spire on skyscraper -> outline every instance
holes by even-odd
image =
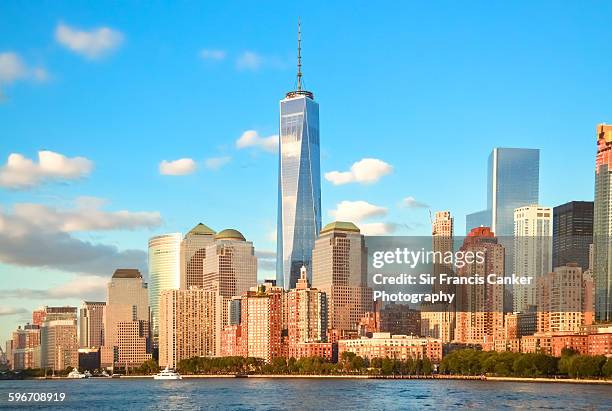
[[[298,29],[297,60],[297,86],[295,90],[287,93],[286,96],[288,98],[293,98],[299,96],[304,96],[314,99],[313,93],[302,89],[302,76],[303,76],[301,68],[302,67],[301,60],[301,21],[298,16]]]
[[[297,69],[298,67],[297,76],[297,91],[301,91],[301,79],[302,75],[301,68],[301,28],[300,19],[298,16],[298,44],[297,65]]]

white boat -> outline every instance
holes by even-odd
[[[80,373],[77,368],[74,368],[67,376],[67,378],[74,379],[80,379],[87,378],[89,377],[85,374]]]
[[[154,376],[153,378],[157,380],[181,380],[182,376],[177,372],[175,370],[171,369],[167,366],[166,367],[166,368]]]

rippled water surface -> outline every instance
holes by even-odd
[[[152,409],[164,410],[179,409],[310,409],[314,410],[375,409],[445,409],[460,408],[483,409],[563,409],[612,410],[612,386],[551,383],[529,383],[433,380],[390,380],[268,379],[187,379],[180,381],[157,381],[150,379],[92,379],[84,380],[0,381],[0,409],[92,409],[127,410]],[[31,402],[23,403],[8,402],[9,393],[66,393],[64,402],[41,403]]]

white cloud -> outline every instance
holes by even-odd
[[[258,132],[254,130],[247,130],[239,137],[235,144],[238,149],[241,149],[251,147],[261,148],[262,149],[269,152],[276,152],[278,149],[279,140],[278,142],[278,135],[274,135],[266,137],[259,136]]]
[[[204,163],[206,168],[213,170],[217,170],[227,164],[231,161],[231,157],[229,156],[223,156],[221,157],[215,157],[207,158]]]
[[[107,27],[101,27],[87,31],[74,28],[61,23],[56,27],[55,36],[56,41],[71,50],[90,59],[95,59],[103,56],[109,53],[121,45],[124,37],[122,33]]]
[[[18,81],[24,81],[45,82],[49,77],[49,75],[45,69],[41,67],[33,67],[29,66],[23,61],[19,55],[13,52],[0,52],[0,86],[10,85]],[[2,89],[0,89],[0,103],[6,99],[6,98]]]
[[[67,232],[101,231],[121,229],[132,230],[143,228],[153,228],[161,225],[162,219],[159,212],[132,212],[124,210],[110,212],[99,209],[106,201],[93,197],[81,197],[76,200],[76,208],[70,209],[58,209],[40,204],[28,203],[18,203],[13,206],[12,214],[7,214],[0,212],[0,233],[5,232],[9,235],[13,233],[18,234],[22,232],[24,227],[28,227],[27,230],[35,226],[37,230],[48,232]],[[11,230],[2,230],[8,226],[14,225]]]
[[[262,66],[263,62],[263,57],[257,53],[250,51],[245,51],[239,55],[236,61],[236,67],[241,70],[257,70]]]
[[[223,50],[213,49],[202,49],[200,52],[200,56],[202,59],[209,60],[217,61],[224,60],[226,56],[227,52]]]
[[[165,175],[184,175],[193,173],[196,169],[196,163],[193,159],[189,158],[184,158],[172,161],[168,161],[164,160],[159,164],[159,170],[160,174]]]
[[[404,198],[401,203],[402,206],[408,208],[428,208],[429,206],[428,204],[418,201],[412,196],[407,196],[409,197]]]
[[[378,222],[376,223],[357,223],[360,229],[362,234],[372,236],[377,236],[386,235],[391,233],[395,231],[398,225],[394,223],[388,223]]]
[[[95,300],[104,299],[108,283],[110,279],[106,277],[94,275],[80,275],[73,278],[65,283],[46,289],[38,289],[24,288],[3,290],[3,294],[8,298],[35,299],[76,299],[87,300],[91,299]]]
[[[15,315],[24,314],[28,312],[26,309],[22,308],[11,307],[5,306],[0,306],[0,316],[10,316]]]
[[[74,209],[57,209],[47,206],[29,203],[15,204],[11,213],[0,209],[0,262],[21,266],[49,268],[83,274],[108,274],[117,267],[132,267],[146,270],[147,255],[145,251],[132,249],[120,250],[115,245],[97,244],[72,236],[74,232],[83,232],[117,230],[131,230],[156,227],[163,223],[158,212],[100,211],[103,200],[89,197],[78,198]]]
[[[346,221],[356,223],[360,222],[363,220],[373,217],[379,217],[387,215],[387,209],[383,207],[377,206],[361,200],[359,201],[343,201],[337,204],[336,209],[329,212],[329,213],[336,221]]]
[[[393,167],[387,163],[379,159],[371,158],[365,158],[354,163],[351,167],[349,171],[333,171],[325,173],[325,178],[333,184],[336,185],[341,185],[350,183],[371,184],[376,182],[385,175],[389,174],[393,171]]]
[[[83,157],[74,157],[70,158],[58,153],[50,151],[38,151],[38,162],[35,162],[17,153],[10,154],[6,164],[0,168],[0,186],[15,189],[32,187],[48,180],[71,180],[80,178],[89,174],[93,168],[93,162]]]

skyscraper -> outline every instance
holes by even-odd
[[[367,251],[364,238],[357,226],[349,222],[335,222],[326,225],[322,230],[313,250],[313,276],[312,287],[325,293],[328,301],[328,328],[343,331],[356,331],[361,318],[367,312],[371,312],[373,305],[372,289],[367,286]]]
[[[140,272],[136,269],[116,269],[107,287],[107,295],[105,325],[105,345],[102,351],[102,362],[106,367],[117,363],[123,365],[140,366],[143,358],[151,356],[146,354],[150,351],[150,314],[147,285],[144,281]]]
[[[539,200],[539,149],[509,148],[494,148],[488,159],[487,202],[487,209],[467,216],[466,221],[466,233],[469,233],[471,229],[480,226],[490,226],[495,236],[503,242],[503,236],[513,237],[514,227],[514,209],[531,204],[537,204]]]
[[[84,301],[79,312],[79,334],[80,348],[91,348],[95,347],[99,348],[103,345],[104,339],[104,314],[106,303],[104,302],[98,302]]]
[[[40,351],[41,367],[56,370],[63,370],[69,366],[78,366],[77,307],[44,307],[44,317],[40,331],[40,336],[41,346]]]
[[[597,144],[594,213],[593,236],[593,274],[596,293],[595,302],[596,320],[602,322],[612,321],[612,243],[611,239],[612,233],[612,125],[600,124],[597,127]]]
[[[181,233],[172,233],[163,235],[156,236],[149,239],[148,250],[149,284],[148,290],[149,296],[149,302],[151,309],[152,330],[154,342],[156,344],[159,328],[159,301],[162,290],[177,289],[180,287],[181,274],[180,270],[181,266],[180,258],[181,252],[181,243],[182,237]]]
[[[497,339],[504,339],[504,286],[500,284],[491,284],[485,281],[485,284],[473,285],[463,285],[457,286],[456,303],[456,318],[455,341],[465,343],[482,344]],[[468,262],[463,266],[457,268],[457,276],[464,277],[472,277],[476,276],[485,277],[490,274],[495,274],[502,278],[504,274],[504,248],[488,227],[473,228],[465,239],[460,251],[465,252],[472,252],[476,255],[480,254],[485,257],[482,262],[478,261]]]
[[[185,235],[180,245],[180,288],[185,289],[192,287],[203,287],[203,262],[206,257],[206,247],[214,242],[215,231],[203,224],[199,223]]]
[[[286,289],[294,288],[299,277],[301,267],[305,266],[309,274],[312,272],[311,261],[314,243],[319,234],[321,227],[320,149],[319,144],[319,107],[312,92],[302,89],[301,55],[301,36],[298,24],[298,58],[297,89],[288,93],[280,102],[278,216],[277,227],[277,285]],[[308,281],[313,280],[310,275]]]
[[[572,262],[577,263],[585,272],[589,267],[589,258],[590,246],[593,242],[593,217],[594,203],[591,201],[572,201],[558,206],[553,209],[553,268],[559,267]]]
[[[552,211],[550,207],[543,207],[535,205],[516,208],[514,215],[514,267],[513,272],[518,276],[531,278],[531,282],[527,284],[516,284],[513,289],[513,312],[527,312],[530,306],[536,305],[536,283],[539,278],[552,271]]]
[[[199,356],[213,357],[219,353],[221,325],[220,312],[218,308],[218,298],[215,292],[194,288],[187,290],[166,290],[162,292],[160,302],[159,365],[164,366],[176,367],[181,360]]]

